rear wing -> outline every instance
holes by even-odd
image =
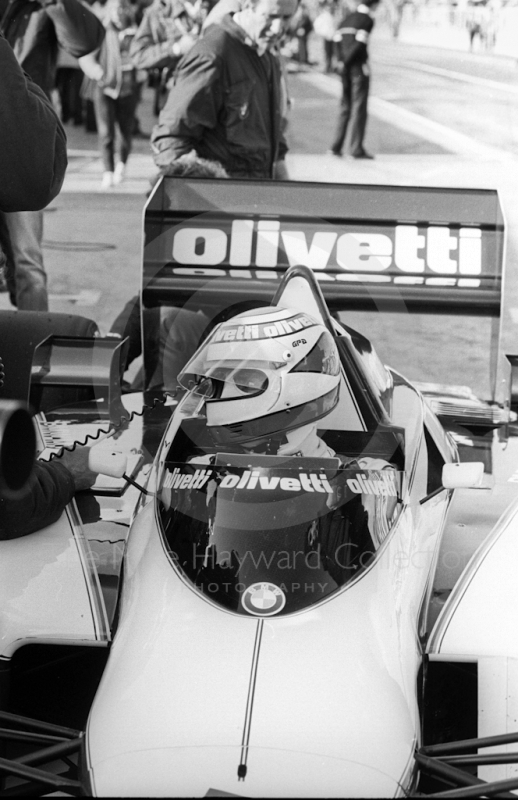
[[[498,351],[504,253],[504,220],[497,192],[488,190],[374,186],[343,184],[166,178],[159,182],[146,204],[142,307],[169,306],[213,308],[216,318],[219,310],[245,302],[257,305],[270,303],[288,266],[304,264],[314,271],[330,311],[371,311],[465,315],[491,318],[492,357]],[[496,384],[496,366],[491,370],[491,395]]]
[[[402,301],[410,309],[434,314],[453,307],[456,312],[500,316],[505,224],[496,190],[419,188],[332,184],[164,178],[148,200],[145,212],[145,239],[142,301],[146,307],[169,302],[175,304],[212,283],[211,291],[232,298],[248,295],[269,302],[286,267],[302,263],[315,270],[329,307],[372,306],[373,301],[388,302],[396,311]]]

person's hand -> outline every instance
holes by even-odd
[[[196,41],[194,37],[189,34],[185,34],[172,45],[172,51],[174,56],[179,57],[185,55],[192,48]]]
[[[72,451],[64,450],[59,460],[67,469],[71,474],[73,478],[76,492],[90,488],[96,482],[97,474],[90,469],[88,460],[90,448],[85,446],[78,446]]]
[[[101,82],[104,76],[104,72],[103,69],[100,64],[97,64],[92,66],[92,72],[90,76],[92,79],[98,82]]]

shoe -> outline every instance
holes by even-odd
[[[342,153],[341,152],[337,152],[331,149],[330,148],[327,152],[327,155],[331,155],[332,156],[341,158],[342,157]]]
[[[110,171],[106,171],[103,173],[102,182],[102,188],[105,189],[111,188],[114,184],[114,173]]]
[[[371,160],[374,159],[374,155],[371,154],[366,151],[363,151],[357,154],[352,154],[352,158],[357,159],[367,159]]]
[[[113,175],[113,185],[118,185],[123,181],[125,174],[126,166],[123,162],[118,162],[115,168]]]

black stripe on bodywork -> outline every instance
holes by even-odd
[[[240,762],[238,768],[238,779],[244,781],[247,771],[247,762],[254,700],[258,668],[259,657],[262,638],[264,620],[259,618],[257,625],[250,676],[242,740]]]

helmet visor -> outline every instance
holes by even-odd
[[[270,340],[223,343],[214,343],[210,340],[198,350],[198,351],[184,368],[178,377],[178,381],[183,388],[208,397],[238,397],[254,395],[264,392],[271,385],[274,375],[287,365],[292,356],[281,343]],[[211,379],[213,391],[208,391],[205,379]],[[203,387],[203,391],[199,392],[199,387]]]

